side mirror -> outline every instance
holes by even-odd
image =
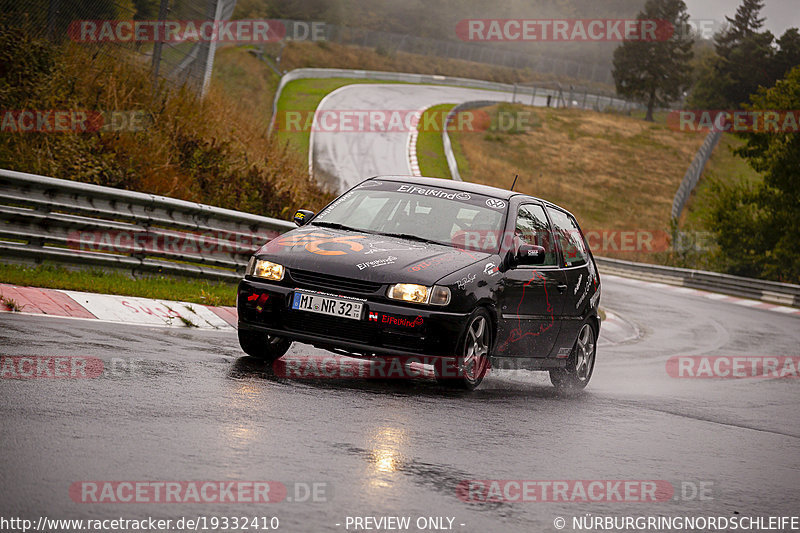
[[[516,258],[516,263],[520,265],[542,265],[545,261],[545,250],[542,246],[527,244],[521,244],[518,250]]]
[[[293,218],[294,223],[298,226],[303,226],[313,217],[315,213],[309,210],[304,210],[300,209],[302,210],[297,210]]]

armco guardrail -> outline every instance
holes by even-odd
[[[676,221],[680,218],[682,212],[689,197],[696,186],[708,160],[713,152],[721,137],[722,132],[718,129],[709,133],[696,154],[681,183],[674,197],[671,212],[672,219]]]
[[[597,257],[598,266],[602,272],[655,281],[726,294],[789,306],[800,307],[800,285],[775,282],[704,271],[637,263],[621,260]]]
[[[0,170],[0,262],[40,263],[45,261],[65,265],[120,269],[136,274],[157,273],[233,281],[239,279],[252,252],[264,242],[295,227],[291,222],[159,196],[5,170]],[[603,272],[679,285],[793,306],[800,307],[800,285],[772,282],[708,272],[637,263],[607,258],[595,258]]]
[[[0,254],[4,262],[39,263],[44,261],[66,265],[88,266],[129,271],[134,274],[161,273],[211,279],[234,280],[241,277],[250,255],[263,243],[295,226],[290,222],[159,196],[5,170],[0,170]]]

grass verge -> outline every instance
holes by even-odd
[[[234,306],[236,298],[236,285],[229,283],[187,279],[163,276],[156,276],[133,279],[123,273],[112,273],[99,270],[71,270],[56,266],[46,265],[32,267],[18,265],[0,264],[0,283],[5,283],[22,286],[72,290],[96,293],[181,301],[216,306]]]
[[[712,186],[713,182],[723,180],[727,182],[743,182],[754,184],[763,181],[763,176],[754,170],[746,160],[733,154],[733,151],[744,144],[744,140],[728,133],[724,133],[707,164],[701,178],[687,203],[682,219],[683,225],[688,228],[695,229],[702,229],[708,227],[709,207],[713,196]]]
[[[313,114],[324,97],[335,90],[346,85],[359,84],[374,84],[403,83],[390,81],[344,78],[332,78],[328,79],[303,79],[292,81],[285,86],[278,101],[275,134],[281,144],[287,143],[291,149],[302,156],[307,158]],[[293,126],[287,128],[287,112],[299,112],[301,117],[299,130]]]
[[[253,47],[244,47],[228,46],[217,49],[212,74],[211,86],[224,94],[237,104],[240,109],[247,112],[253,121],[265,127],[271,119],[273,98],[280,79],[267,65],[250,52]]]
[[[660,112],[652,124],[634,116],[573,109],[534,108],[520,105],[500,104],[486,108],[485,124],[476,131],[451,132],[454,150],[460,150],[469,165],[459,167],[463,179],[508,189],[514,174],[519,173],[519,180],[515,189],[562,205],[577,216],[585,232],[592,231],[605,232],[622,231],[671,233],[670,214],[673,197],[697,150],[705,138],[705,133],[675,131],[666,126],[666,115]],[[731,152],[742,143],[733,136],[725,134],[713,155],[683,217],[682,230],[707,231],[707,206],[710,202],[712,180],[756,180],[761,179],[746,162]],[[662,248],[651,252],[641,248],[628,251],[616,250],[601,238],[601,248],[592,250],[598,255],[644,262],[720,270],[710,253],[702,253],[689,257]],[[508,127],[508,117],[524,117],[525,127]]]
[[[650,123],[623,115],[573,109],[536,108],[517,104],[500,104],[486,108],[486,125],[476,131],[455,132],[450,138],[464,151],[469,166],[461,172],[465,180],[508,188],[515,174],[519,174],[516,190],[547,199],[572,211],[586,230],[668,230],[672,199],[686,169],[704,138],[702,134],[672,131],[663,123]]]
[[[426,109],[422,114],[418,127],[419,132],[416,144],[416,150],[420,171],[425,176],[449,179],[452,177],[444,154],[442,136],[446,115],[456,104],[442,104]]]

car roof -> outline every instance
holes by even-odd
[[[446,188],[460,190],[471,193],[484,195],[509,200],[513,197],[524,197],[543,202],[550,205],[556,205],[545,200],[518,192],[498,188],[491,186],[474,183],[470,182],[456,181],[449,179],[411,176],[393,175],[385,175],[369,178],[369,180],[378,179],[383,180],[400,182],[424,186]]]

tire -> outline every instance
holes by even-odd
[[[268,362],[272,362],[280,358],[287,352],[293,342],[287,338],[252,331],[239,329],[238,334],[239,342],[242,349],[249,356]]]
[[[441,385],[451,388],[473,390],[481,383],[490,366],[489,351],[492,345],[493,335],[491,318],[486,310],[481,308],[476,310],[470,315],[467,327],[457,346],[457,357],[437,360],[434,365],[436,379]]]
[[[550,370],[550,381],[558,390],[569,391],[578,391],[583,389],[588,385],[593,373],[596,357],[596,337],[595,330],[589,323],[585,323],[581,328],[565,368]]]

